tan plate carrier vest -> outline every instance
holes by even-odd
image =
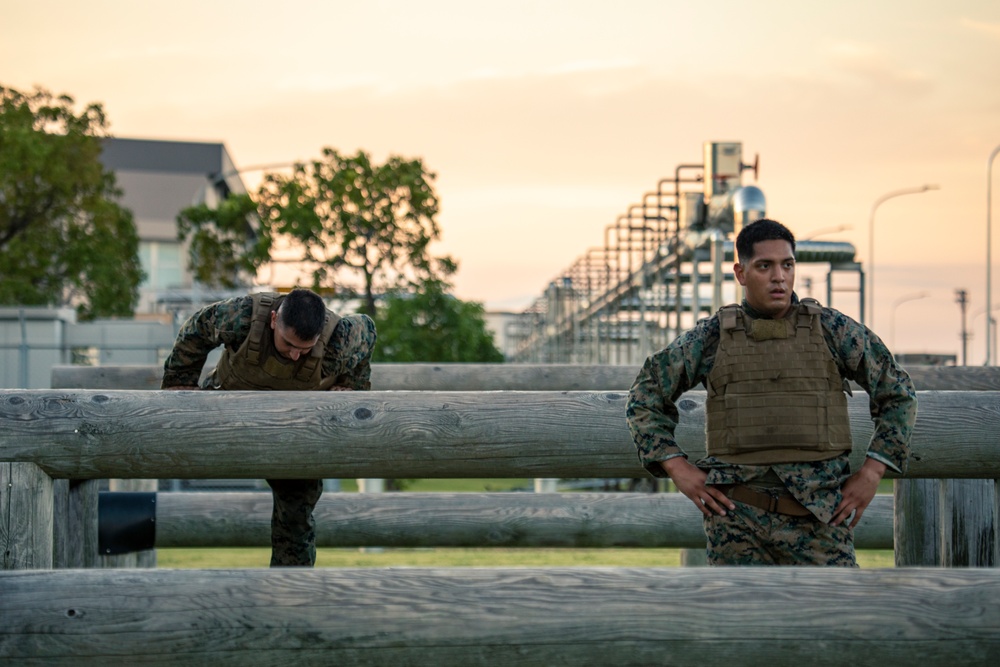
[[[211,383],[215,388],[230,390],[328,390],[337,377],[322,378],[322,362],[328,341],[340,317],[328,311],[323,329],[316,344],[311,351],[294,362],[282,358],[274,347],[272,330],[270,325],[271,313],[277,310],[284,297],[276,293],[258,293],[253,295],[253,307],[250,333],[236,352],[231,352],[228,348],[223,351]]]
[[[731,305],[720,309],[720,341],[714,365],[707,379],[706,429],[708,454],[733,464],[768,464],[824,460],[850,450],[852,443],[845,391],[850,388],[840,375],[822,334],[819,303],[812,299],[804,299],[782,320],[754,319],[745,314],[739,306]]]

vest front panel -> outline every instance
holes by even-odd
[[[824,460],[851,449],[852,444],[844,383],[822,335],[817,308],[800,305],[784,320],[754,320],[737,309],[720,312],[720,343],[713,368],[708,377],[708,397],[706,407],[706,430],[708,454],[731,463],[760,464]]]

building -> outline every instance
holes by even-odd
[[[194,282],[188,267],[187,247],[178,240],[176,217],[184,208],[203,202],[211,205],[232,193],[241,194],[247,192],[232,159],[223,143],[170,141],[146,139],[110,138],[105,140],[102,161],[106,169],[114,172],[119,187],[123,192],[122,205],[132,211],[140,240],[140,258],[147,277],[140,289],[140,301],[136,310],[138,319],[157,314],[177,315],[190,310],[199,304],[225,298],[231,294],[209,293]]]

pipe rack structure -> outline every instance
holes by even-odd
[[[505,335],[508,360],[525,363],[632,364],[663,346],[695,321],[738,297],[732,273],[723,268],[734,261],[733,239],[742,225],[767,215],[764,194],[757,186],[741,184],[743,171],[758,173],[758,162],[743,164],[741,143],[705,142],[703,164],[678,164],[673,178],[665,178],[605,228],[603,246],[590,248],[552,280],[539,298],[507,324]],[[864,310],[864,279],[852,243],[804,241],[797,244],[798,262],[828,264],[826,304],[832,302],[833,272],[856,272],[861,314]]]

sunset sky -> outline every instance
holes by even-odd
[[[892,191],[933,183],[940,190],[890,199],[877,208],[875,232],[876,300],[874,327],[897,351],[959,354],[961,318],[954,290],[969,290],[970,364],[982,363],[985,354],[987,157],[1000,142],[1000,3],[995,0],[841,0],[837,2],[624,0],[563,2],[446,0],[345,2],[229,0],[115,1],[0,0],[0,84],[26,91],[36,85],[106,107],[114,136],[224,142],[239,167],[313,159],[323,147],[421,158],[437,176],[443,238],[434,250],[460,260],[455,294],[493,309],[522,310],[589,247],[602,245],[604,228],[682,163],[701,163],[703,141],[742,141],[745,160],[760,155],[759,186],[767,196],[768,213],[804,237],[817,230],[851,226],[821,239],[850,241],[867,264],[869,217],[875,200]],[[1000,164],[994,163],[994,227],[1000,220]],[[856,298],[841,297],[832,304],[857,317]],[[993,302],[1000,305],[1000,269],[994,261]]]

